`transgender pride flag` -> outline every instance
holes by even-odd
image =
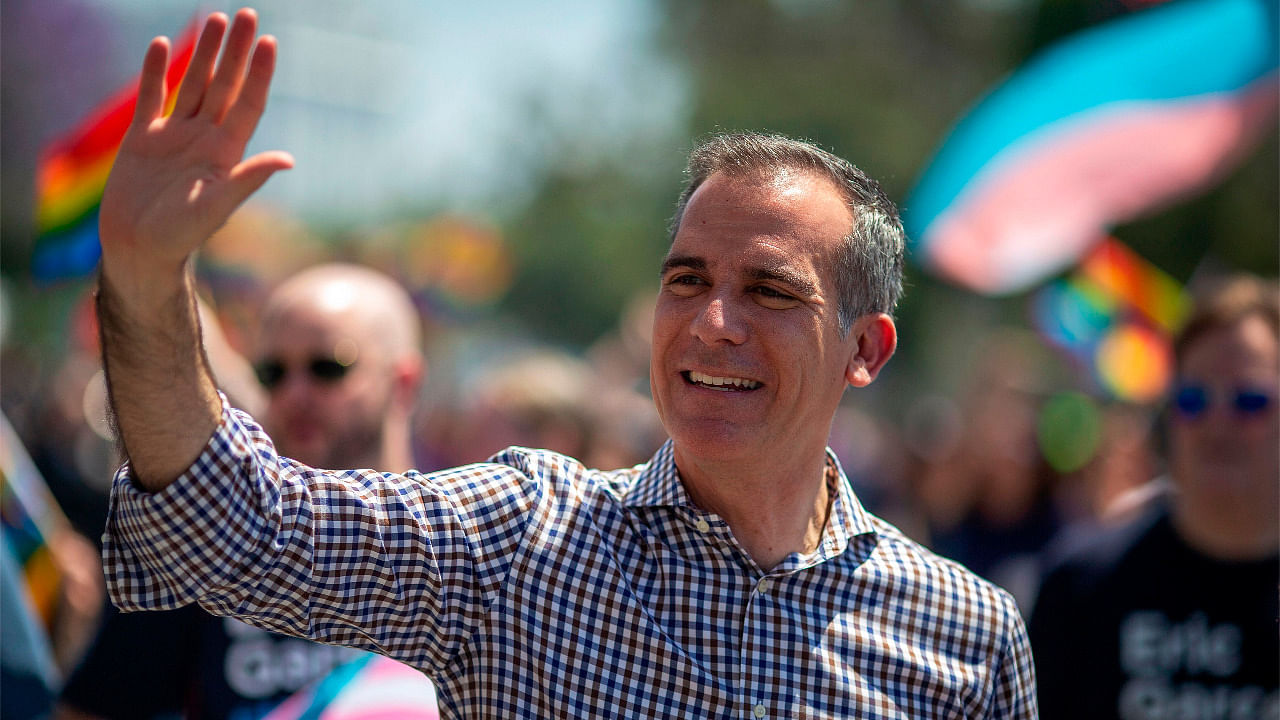
[[[904,220],[919,262],[943,277],[978,292],[998,294],[1020,291],[1075,262],[1113,227],[1200,191],[1221,178],[1268,132],[1273,132],[1278,101],[1277,0],[1174,0],[1068,37],[1030,60],[960,120],[904,204]]]
[[[438,702],[434,686],[422,673],[404,664],[379,655],[365,654],[336,668],[323,678],[297,693],[266,715],[262,720],[439,720]]]

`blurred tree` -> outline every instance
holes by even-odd
[[[679,177],[678,153],[672,152],[663,178],[637,176],[612,165],[576,169],[563,168],[549,176],[528,208],[512,222],[507,237],[515,252],[517,271],[515,282],[503,304],[503,310],[519,318],[536,336],[582,349],[615,326],[625,303],[637,291],[656,286],[659,265],[666,248],[665,219],[674,209],[675,179]]]

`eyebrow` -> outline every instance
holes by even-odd
[[[707,267],[706,261],[699,257],[691,256],[675,255],[677,256],[668,256],[663,262],[661,268],[661,275],[665,276],[670,270],[680,267],[701,271],[705,271]]]
[[[785,266],[751,268],[746,274],[752,281],[772,281],[786,285],[798,293],[810,296],[817,295],[817,288],[811,280]],[[661,272],[663,276],[675,268],[685,268],[696,271],[705,272],[708,267],[706,262],[703,258],[695,256],[676,255],[667,257],[662,264]]]
[[[772,268],[760,268],[752,269],[748,274],[754,280],[765,280],[777,282],[788,286],[802,295],[812,296],[817,294],[817,287],[807,278],[786,267],[776,267]]]

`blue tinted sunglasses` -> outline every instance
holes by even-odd
[[[1233,409],[1238,417],[1253,417],[1265,413],[1275,401],[1274,395],[1266,390],[1255,388],[1237,388],[1230,390],[1214,389],[1201,385],[1184,384],[1177,387],[1173,396],[1173,404],[1178,413],[1184,418],[1195,419],[1204,415],[1213,405],[1224,402]]]

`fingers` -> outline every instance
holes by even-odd
[[[274,70],[277,46],[275,38],[271,36],[263,36],[259,40],[251,58],[248,72],[236,101],[228,111],[224,121],[224,126],[233,137],[239,138],[246,143],[254,131],[266,107],[270,83]]]
[[[213,73],[214,66],[228,22],[227,17],[221,13],[213,13],[207,18],[196,47],[183,78],[173,112],[173,117],[189,117],[195,114],[200,108]]]
[[[200,108],[200,114],[216,122],[221,121],[231,103],[235,101],[244,79],[244,75],[250,52],[254,45],[257,16],[252,9],[244,8],[236,13],[221,60],[213,76]]]
[[[219,217],[227,217],[275,173],[293,167],[293,158],[289,153],[281,151],[268,151],[256,155],[236,165],[229,174],[228,182],[219,189],[219,195],[214,201],[213,214]]]
[[[165,77],[169,48],[168,38],[156,37],[149,46],[144,58],[134,116],[134,125],[146,125],[162,113],[165,94]]]

